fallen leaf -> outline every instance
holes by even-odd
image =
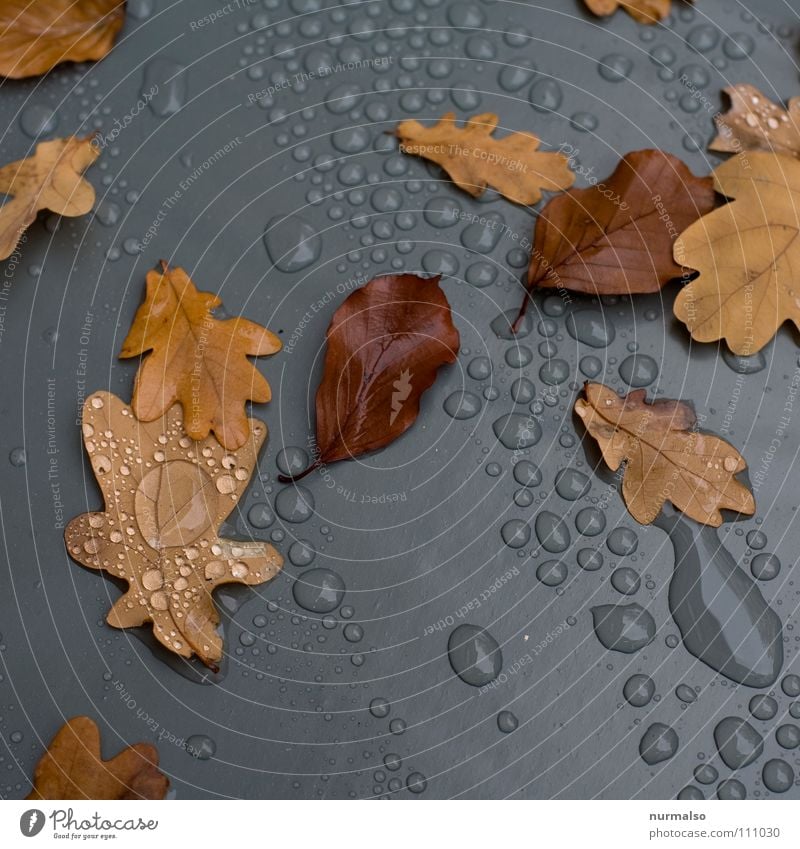
[[[127,628],[152,622],[155,637],[169,650],[183,657],[197,656],[213,669],[222,655],[222,641],[215,629],[219,619],[211,594],[218,586],[228,583],[259,585],[275,577],[283,563],[281,556],[267,543],[217,539],[218,527],[235,508],[256,466],[258,452],[267,435],[266,425],[255,419],[248,420],[250,439],[236,452],[227,451],[211,436],[197,443],[184,434],[181,406],[176,403],[161,419],[144,424],[136,419],[131,408],[111,393],[97,392],[84,403],[82,423],[84,443],[104,499],[105,511],[80,515],[69,523],[64,534],[68,552],[77,562],[125,580],[130,588],[111,608],[106,621],[115,628]]]
[[[641,524],[653,523],[667,500],[689,517],[703,524],[718,527],[722,521],[721,509],[727,509],[750,515],[756,510],[753,494],[734,477],[746,468],[745,461],[736,449],[719,437],[699,432],[694,411],[686,402],[664,399],[647,402],[645,389],[636,390],[621,398],[612,388],[602,384],[586,382],[584,389],[585,397],[576,400],[575,411],[599,446],[606,464],[614,472],[626,461],[622,492],[628,511]]]
[[[149,743],[139,743],[129,746],[108,761],[102,760],[99,729],[93,720],[85,716],[78,716],[67,721],[57,733],[35,770],[32,790],[27,799],[32,800],[125,800],[134,799],[163,800],[170,784],[168,778],[158,770],[159,757],[157,749]]]
[[[354,458],[386,446],[407,430],[418,417],[421,395],[433,384],[439,366],[456,361],[460,342],[447,299],[439,286],[440,276],[425,279],[412,274],[377,277],[350,295],[336,311],[327,332],[327,348],[323,377],[316,396],[316,435],[317,457],[312,466],[294,477],[281,476],[282,481],[298,480],[314,469],[344,459]]]
[[[800,163],[795,158],[754,151],[746,157],[732,157],[713,172],[717,191],[734,200],[700,219],[682,233],[674,248],[676,261],[698,271],[699,277],[681,290],[674,303],[674,313],[687,327],[695,340],[705,342],[724,339],[732,352],[745,356],[753,355],[766,345],[785,321],[790,320],[800,328],[800,300],[798,296],[798,279],[800,275]]]
[[[730,109],[725,113],[714,118],[719,134],[708,147],[713,151],[729,153],[739,153],[743,151],[766,151],[800,157],[800,97],[792,98],[788,104],[788,110],[773,102],[752,85],[742,84],[723,89],[730,100]]]
[[[3,0],[0,4],[0,76],[17,79],[44,74],[60,63],[101,60],[111,49],[115,38],[125,21],[125,0]]]
[[[537,203],[541,198],[543,189],[550,191],[560,191],[573,185],[575,175],[570,171],[567,157],[557,152],[539,152],[539,138],[531,133],[515,132],[501,139],[491,138],[498,123],[498,116],[492,113],[477,115],[467,120],[463,128],[457,126],[455,113],[449,112],[442,116],[437,124],[429,128],[414,120],[406,120],[399,123],[395,131],[402,152],[420,156],[436,163],[444,169],[456,185],[474,197],[480,196],[489,185],[511,201],[529,205]]]
[[[583,189],[573,189],[550,200],[537,219],[528,273],[528,288],[556,288],[597,295],[647,293],[659,291],[667,282],[681,275],[683,268],[673,260],[673,244],[680,232],[714,207],[715,194],[711,177],[695,177],[683,162],[670,154],[657,150],[643,150],[627,154],[607,180]],[[519,316],[524,314],[529,299],[526,295]]]
[[[9,199],[0,207],[0,259],[6,259],[14,252],[22,235],[40,210],[48,210],[60,215],[72,217],[83,215],[91,210],[95,201],[95,191],[91,184],[82,177],[83,172],[96,160],[100,152],[92,137],[81,139],[70,137],[42,142],[37,145],[33,156],[0,167],[0,196],[7,195]]]
[[[621,8],[628,12],[637,22],[647,24],[655,24],[669,15],[671,8],[671,0],[584,0],[585,4],[593,14],[602,17],[609,16]]]
[[[147,274],[145,300],[138,310],[119,356],[123,358],[137,357],[152,350],[138,371],[131,405],[138,419],[147,422],[160,418],[177,401],[184,409],[186,432],[193,440],[205,439],[212,430],[222,445],[231,450],[239,448],[248,439],[248,421],[245,410],[247,399],[264,404],[272,398],[269,384],[246,358],[274,353],[283,347],[277,336],[259,325],[244,318],[215,319],[210,312],[222,303],[216,295],[198,291],[184,270],[170,267],[163,261],[161,271],[153,270]]]

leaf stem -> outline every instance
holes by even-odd
[[[318,457],[311,465],[301,472],[293,475],[278,474],[278,481],[282,483],[292,483],[301,480],[313,471],[322,465],[322,461]]]

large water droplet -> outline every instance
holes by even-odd
[[[780,759],[770,759],[764,766],[762,772],[762,778],[765,786],[771,791],[777,793],[785,793],[793,786],[795,779],[795,774],[793,768],[786,762]]]
[[[300,217],[295,215],[285,217],[275,216],[269,221],[264,234],[264,243],[271,260],[278,269],[288,273],[295,272],[307,267],[319,258],[321,251],[321,240],[312,225]]]
[[[745,767],[763,754],[763,738],[759,732],[745,720],[738,717],[725,717],[716,726],[713,733],[716,745],[722,759],[727,766],[733,770]]]
[[[644,674],[635,674],[628,679],[623,688],[623,694],[628,703],[635,707],[643,707],[650,703],[655,693],[655,683],[652,678]]]
[[[544,549],[552,553],[559,553],[564,551],[569,547],[571,539],[567,526],[560,517],[550,511],[540,511],[537,515],[535,521],[535,529],[538,540]]]
[[[306,487],[297,485],[290,485],[280,490],[275,499],[275,509],[278,515],[286,521],[294,523],[302,523],[311,518],[314,512],[315,504],[314,497],[311,491]]]
[[[679,741],[677,733],[670,727],[662,723],[653,723],[646,731],[640,740],[639,749],[640,754],[645,763],[651,766],[672,758],[678,749]]]
[[[592,608],[595,633],[602,644],[608,649],[625,653],[633,653],[648,645],[655,638],[656,626],[652,615],[638,604],[634,603],[629,605],[603,605]]]
[[[293,586],[293,595],[297,604],[306,610],[320,614],[328,613],[336,609],[341,604],[345,591],[345,585],[343,579],[336,573],[330,570],[322,568],[316,568],[303,573],[296,580]]]
[[[782,626],[780,618],[768,605],[754,581],[738,566],[729,552],[722,545],[714,528],[685,521],[675,510],[666,507],[655,524],[667,531],[674,548],[676,565],[669,591],[670,609],[688,651],[716,671],[738,683],[757,688],[767,687],[777,679],[783,664]]]
[[[466,683],[476,687],[484,686],[494,680],[502,670],[502,653],[496,640],[484,629],[474,625],[466,624],[459,626],[452,631],[448,641],[448,656],[454,672]]]
[[[445,399],[443,406],[446,413],[455,419],[468,419],[474,417],[481,409],[481,401],[479,397],[471,392],[462,389],[454,392]]]
[[[574,339],[595,348],[601,348],[606,347],[613,342],[616,334],[614,326],[607,314],[595,309],[584,309],[572,312],[566,317],[565,325],[568,332]]]
[[[142,87],[140,93],[143,99],[148,102],[150,108],[158,117],[164,117],[177,113],[184,105],[186,97],[186,74],[184,66],[171,60],[159,57],[150,61],[145,68]]]
[[[511,413],[500,417],[493,424],[493,431],[500,442],[504,447],[514,450],[522,450],[538,443],[542,434],[541,427],[535,418],[518,413]]]

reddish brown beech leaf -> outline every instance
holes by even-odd
[[[0,76],[18,79],[43,74],[62,62],[78,62],[101,59],[110,51],[125,19],[125,0],[0,0]]]
[[[639,523],[648,524],[654,521],[667,500],[696,522],[717,527],[722,523],[722,508],[750,515],[756,510],[753,495],[735,476],[746,468],[745,460],[733,446],[717,436],[698,432],[695,412],[686,402],[662,399],[647,403],[645,389],[633,391],[623,398],[607,385],[587,382],[584,391],[586,396],[575,401],[575,411],[599,446],[606,464],[615,471],[626,463],[622,487],[622,493],[629,512]]]
[[[800,157],[800,96],[789,100],[787,109],[773,102],[752,85],[740,84],[723,89],[730,101],[730,109],[723,115],[716,115],[715,120],[719,134],[709,146],[709,150],[727,153],[738,153],[744,151],[763,151]]]
[[[695,177],[682,161],[663,151],[649,149],[627,154],[607,181],[582,189],[573,189],[552,199],[539,216],[535,227],[534,242],[528,274],[528,288],[556,288],[592,294],[628,294],[657,292],[669,281],[681,275],[683,269],[673,259],[673,245],[680,232],[714,207],[715,195],[712,177]],[[519,315],[524,314],[529,299],[526,295]]]
[[[380,276],[350,295],[337,310],[327,331],[327,349],[323,378],[316,395],[316,439],[318,456],[310,468],[292,478],[281,476],[284,482],[301,478],[315,468],[377,450],[394,441],[412,425],[418,415],[421,395],[433,384],[439,367],[455,361],[460,343],[459,334],[453,323],[449,304],[439,285],[440,276],[427,279],[411,274]]]
[[[27,798],[31,800],[120,800],[137,799],[164,800],[170,781],[158,769],[159,756],[156,748],[146,742],[129,746],[108,761],[102,761],[99,729],[93,720],[85,716],[78,716],[71,719],[58,731],[45,754],[39,762],[34,773],[33,789]]]

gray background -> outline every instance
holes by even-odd
[[[135,0],[114,53],[94,66],[62,66],[43,79],[2,83],[2,163],[32,153],[31,129],[48,109],[56,113],[42,137],[112,131],[115,119],[126,124],[87,175],[98,191],[99,214],[57,223],[42,214],[16,257],[3,264],[0,419],[3,547],[0,604],[0,795],[21,798],[41,751],[67,716],[87,713],[101,723],[106,758],[128,742],[156,740],[177,797],[340,798],[380,796],[416,772],[428,778],[423,797],[670,798],[692,780],[692,769],[704,760],[717,764],[712,729],[722,715],[746,716],[752,690],[732,684],[665,639],[677,633],[666,606],[673,551],[659,528],[638,528],[639,550],[626,560],[649,580],[632,600],[648,606],[658,624],[657,640],[637,655],[607,653],[594,636],[589,606],[625,601],[608,583],[616,558],[598,537],[565,553],[570,578],[556,591],[535,580],[538,552],[505,548],[499,528],[544,506],[566,517],[575,540],[574,513],[599,498],[606,507],[607,527],[634,525],[572,416],[581,356],[599,355],[605,382],[624,389],[617,370],[632,343],[662,364],[651,394],[692,399],[710,431],[722,431],[756,469],[774,436],[797,362],[796,332],[785,327],[765,350],[766,368],[743,379],[726,365],[716,345],[694,346],[670,313],[676,285],[655,297],[608,301],[599,307],[617,335],[608,349],[591,350],[566,334],[563,315],[555,317],[557,356],[570,364],[570,379],[549,391],[540,378],[542,298],[532,307],[531,362],[523,370],[539,391],[543,438],[528,454],[544,472],[532,506],[516,506],[510,452],[495,441],[491,423],[514,408],[508,388],[521,371],[504,364],[511,343],[497,338],[488,324],[521,301],[519,241],[531,233],[535,213],[493,196],[474,202],[421,160],[401,157],[386,130],[403,118],[497,111],[502,131],[533,130],[550,149],[569,143],[601,180],[627,151],[654,145],[674,153],[703,175],[721,160],[705,152],[723,85],[749,81],[779,101],[798,94],[798,3],[767,0],[757,3],[761,24],[735,0],[703,0],[694,8],[679,3],[664,27],[639,27],[623,12],[601,23],[572,0],[525,2],[386,0],[339,5],[323,0],[223,3],[218,0]],[[187,680],[138,639],[103,624],[119,587],[68,559],[58,523],[101,504],[76,425],[78,395],[105,388],[129,399],[136,364],[115,359],[142,295],[145,273],[162,257],[187,269],[200,289],[220,292],[229,314],[243,314],[289,339],[315,301],[324,299],[291,350],[257,362],[273,386],[273,402],[253,410],[271,429],[260,472],[229,532],[273,539],[284,555],[295,538],[310,540],[317,552],[314,564],[339,572],[364,639],[354,644],[295,606],[291,583],[303,569],[290,563],[273,583],[226,599],[227,668],[213,687]],[[306,480],[317,510],[310,520],[256,530],[245,521],[249,504],[274,500],[278,449],[308,444],[327,324],[343,296],[336,285],[399,269],[426,273],[441,270],[464,348],[457,364],[441,372],[412,431],[375,456],[330,468],[334,489],[316,475]],[[800,434],[793,420],[759,489],[757,516],[720,529],[727,548],[746,566],[746,533],[758,527],[784,565],[777,579],[760,587],[784,621],[786,672],[797,672],[796,459]],[[455,676],[447,660],[447,628],[432,627],[446,617],[487,627],[502,646],[507,682],[482,694]],[[321,234],[320,258],[298,272],[276,269],[261,239],[268,221],[296,213]],[[432,198],[449,199],[467,213],[498,213],[509,229],[484,256],[476,253],[469,222],[433,227],[422,213]],[[797,769],[798,755],[779,748],[772,734],[793,701],[775,686],[779,717],[757,725],[767,738],[765,756],[739,774],[751,797],[766,796],[760,769],[767,758],[781,756]],[[637,754],[641,733],[654,720],[674,726],[681,743],[673,759],[651,768]],[[553,492],[555,473],[569,464],[592,474],[592,491],[576,504]],[[481,414],[466,421],[446,416],[442,401],[462,385],[482,398]],[[623,701],[622,684],[636,671],[653,676],[658,697],[640,710]],[[153,82],[183,103],[173,115],[135,106]],[[502,86],[500,72],[533,61],[539,73],[513,92]],[[591,543],[604,550],[605,564],[597,573],[578,569],[575,550]],[[456,612],[514,566],[518,573],[461,620]],[[194,759],[180,741],[201,733],[217,744],[213,759]],[[630,60],[629,78],[611,82],[597,71],[610,54]],[[142,247],[162,205],[198,167],[201,171]],[[476,261],[497,268],[495,284],[479,289],[464,280]],[[478,382],[465,373],[470,360],[483,354],[495,363],[492,379]],[[507,708],[521,723],[511,735],[500,733],[495,717]],[[698,702],[686,706],[674,696],[679,682],[700,688]],[[695,97],[678,80],[688,65],[703,97]],[[390,715],[376,718],[368,709],[375,697],[391,702]],[[396,505],[361,503],[383,493],[404,493]],[[335,72],[303,80],[295,75],[323,64]],[[247,99],[269,86],[276,92],[255,106]],[[403,758],[396,772],[382,766],[389,753]],[[92,316],[89,340],[80,338],[87,313]],[[399,717],[407,726],[401,735],[388,726]],[[535,657],[531,648],[555,634]],[[491,383],[499,397],[481,397]]]

